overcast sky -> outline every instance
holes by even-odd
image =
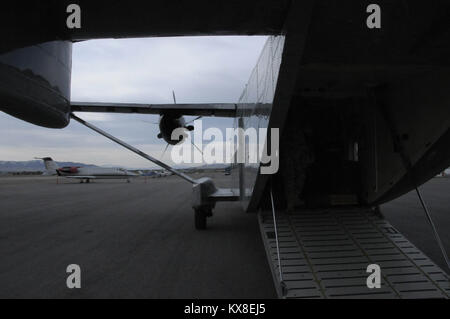
[[[172,103],[172,90],[175,90],[178,103],[236,102],[241,94],[266,40],[266,37],[187,37],[183,38],[162,38],[89,41],[73,44],[72,101],[160,103]],[[64,129],[56,130],[43,128],[26,123],[0,112],[0,160],[23,161],[35,157],[50,156],[59,161],[75,161],[100,165],[113,165],[137,168],[153,167],[148,162],[74,122]],[[153,156],[160,157],[165,146],[156,136],[159,131],[157,125],[146,122],[158,123],[158,116],[144,115],[78,114],[83,117],[116,136],[123,139]],[[232,120],[204,119],[203,126],[233,127]],[[170,150],[163,159],[170,160]]]

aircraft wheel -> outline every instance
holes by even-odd
[[[208,213],[206,209],[198,208],[199,209],[195,209],[195,228],[198,230],[205,230],[207,227],[207,219]]]

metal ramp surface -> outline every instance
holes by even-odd
[[[285,285],[284,295],[281,287],[273,219],[272,213],[260,212],[258,217],[263,240],[279,298],[290,298],[449,298],[450,294],[449,276],[420,251],[391,225],[371,209],[363,211],[359,210],[307,211],[290,215],[277,213],[276,221],[278,234],[282,274]],[[381,288],[368,288],[366,282],[369,275],[366,271],[368,264],[378,264],[381,269]]]

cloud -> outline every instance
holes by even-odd
[[[106,102],[172,103],[172,90],[175,90],[178,103],[237,102],[255,64],[265,42],[266,37],[186,37],[179,38],[124,39],[120,40],[95,40],[76,43],[73,47],[72,100],[77,101]],[[108,164],[131,167],[150,167],[150,163],[75,122],[61,130],[42,128],[19,120],[0,112],[0,160],[28,160],[36,156],[51,156],[60,161],[77,161],[101,165]],[[92,122],[112,134],[136,146],[142,147],[151,155],[159,158],[166,145],[156,137],[159,131],[158,126],[146,122],[158,122],[158,116],[146,115],[123,115],[78,113],[80,117]],[[233,119],[206,118],[203,123],[204,127],[218,127],[222,129],[233,126]],[[194,117],[186,117],[188,121]]]
[[[90,101],[98,100],[120,102],[165,103],[172,103],[171,91],[175,90],[179,103],[210,102],[236,102],[248,79],[265,41],[265,37],[185,37],[178,38],[129,39],[121,40],[99,40],[82,42],[74,46],[72,93],[72,99]]]

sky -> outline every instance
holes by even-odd
[[[176,94],[177,103],[232,103],[237,102],[254,67],[265,43],[267,37],[200,37],[99,40],[81,42],[73,45],[72,78],[72,101],[101,102],[172,103],[172,89]],[[39,127],[22,121],[0,112],[0,160],[13,161],[26,161],[37,157],[50,156],[59,161],[74,161],[89,164],[117,166],[132,168],[150,168],[154,165],[73,121],[68,127],[58,130]],[[151,115],[124,115],[77,113],[80,117],[89,121],[117,137],[170,164],[170,149],[162,156],[165,146],[164,142],[156,137],[159,131],[157,124],[159,116]],[[218,127],[222,129],[234,126],[231,119],[204,118],[203,127]],[[185,117],[189,121],[194,117]]]

